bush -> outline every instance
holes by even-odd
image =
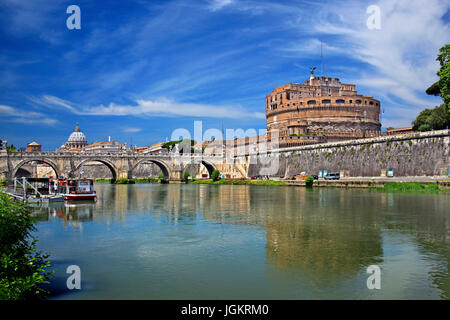
[[[37,299],[46,297],[50,293],[41,287],[44,284],[48,284],[53,272],[46,271],[50,265],[47,255],[43,255],[36,250],[36,246],[37,240],[31,236],[31,232],[35,231],[34,222],[31,216],[31,209],[27,206],[21,203],[13,203],[8,195],[0,191],[0,299],[5,300]]]
[[[147,178],[142,178],[134,179],[135,183],[141,184],[152,183],[158,183],[159,180],[156,178],[149,177]]]
[[[161,172],[161,174],[159,174],[158,179],[160,180],[164,180],[164,176]]]
[[[211,179],[214,181],[218,181],[220,177],[220,174],[219,169],[218,171],[217,169],[213,171],[211,175]]]
[[[7,184],[7,180],[5,177],[4,179],[0,179],[0,186],[3,186]]]
[[[313,186],[314,178],[312,176],[308,176],[305,180],[306,187],[311,187]]]
[[[126,178],[121,178],[114,183],[118,184],[128,184],[128,179]]]
[[[184,181],[187,182],[188,182],[190,175],[191,174],[187,171],[185,171],[184,174]]]

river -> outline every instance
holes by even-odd
[[[450,194],[387,193],[354,189],[315,188],[311,190],[301,187],[226,185],[145,184],[123,185],[96,184],[98,199],[96,203],[54,204],[36,210],[38,248],[49,255],[56,272],[50,287],[54,299],[450,299]],[[78,265],[81,271],[81,290],[67,290],[66,280],[70,275],[65,272],[69,265]],[[379,266],[380,289],[368,289],[367,281],[371,274],[366,271],[369,265]]]

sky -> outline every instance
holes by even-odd
[[[38,141],[45,151],[53,151],[65,142],[78,122],[89,143],[108,139],[145,146],[170,139],[175,129],[184,128],[193,133],[195,121],[202,121],[202,129],[265,129],[265,96],[278,86],[288,83],[302,83],[309,78],[309,68],[314,66],[320,71],[321,41],[323,45],[323,75],[340,78],[342,82],[355,84],[359,93],[373,96],[381,101],[381,120],[383,128],[409,126],[421,110],[442,104],[441,98],[425,95],[426,88],[437,80],[438,63],[436,57],[440,48],[450,41],[450,0],[314,1],[178,0],[171,1],[115,0],[104,1],[59,0],[0,0],[0,138],[18,147],[26,147],[27,142]],[[68,29],[66,20],[73,14],[65,12],[70,4],[80,7],[80,29]],[[379,28],[369,28],[367,22],[374,14],[367,8],[374,5],[379,9]]]

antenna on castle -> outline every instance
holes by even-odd
[[[321,40],[321,79],[322,81],[323,73],[323,53],[322,46],[323,44]]]

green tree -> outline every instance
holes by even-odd
[[[36,250],[36,245],[37,241],[30,233],[36,230],[30,208],[22,203],[13,203],[8,195],[0,190],[0,299],[7,300],[34,299],[45,298],[49,292],[41,287],[43,284],[47,284],[53,273],[47,270],[50,265],[47,254],[46,256]]]
[[[17,152],[17,150],[15,146],[13,145],[8,146],[6,148],[7,152],[11,153],[12,152]]]
[[[450,44],[447,44],[441,48],[440,47],[439,53],[436,60],[439,61],[441,67],[437,74],[440,78],[440,79],[429,87],[426,91],[427,94],[434,95],[440,95],[444,102],[445,106],[444,111],[449,113],[450,97]]]
[[[422,131],[439,130],[447,128],[447,126],[450,126],[450,114],[446,110],[445,103],[433,109],[425,109],[418,115],[416,119],[412,122],[414,130]]]
[[[184,174],[184,181],[187,183],[189,179],[190,175],[191,174],[187,171],[185,171]]]
[[[196,144],[195,140],[187,139],[181,139],[183,140],[171,141],[167,142],[161,146],[163,147],[161,148],[165,148],[169,149],[174,148],[178,143],[180,153],[185,153],[183,152],[190,153],[188,152],[194,153],[194,149],[191,147],[194,146]]]
[[[211,179],[214,181],[218,181],[220,177],[220,174],[219,169],[218,171],[217,169],[213,171],[211,175]]]
[[[314,178],[312,176],[308,176],[305,180],[306,187],[311,187],[313,186]]]

